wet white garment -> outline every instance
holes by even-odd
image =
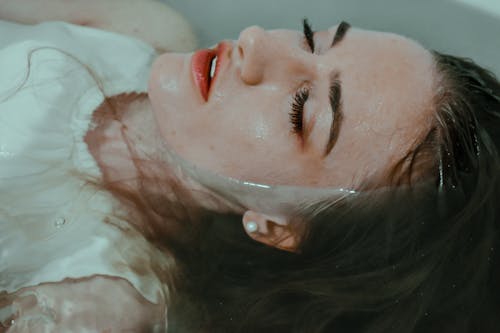
[[[78,279],[97,275],[126,279],[148,302],[163,303],[166,291],[149,266],[145,265],[140,272],[135,272],[128,261],[131,253],[146,260],[156,253],[143,238],[125,233],[108,221],[113,218],[112,209],[116,204],[110,194],[96,189],[88,180],[99,180],[101,174],[83,139],[90,127],[92,112],[103,102],[103,96],[96,83],[95,77],[100,81],[107,96],[128,92],[145,92],[152,61],[156,54],[152,47],[138,40],[110,32],[59,22],[48,22],[33,26],[23,25],[0,21],[0,298],[3,292],[14,293],[22,289],[50,282],[59,282],[67,278]],[[0,299],[0,322],[9,318],[7,312],[15,309],[3,307]],[[53,318],[44,318],[45,322],[55,321],[62,315],[53,313]],[[62,307],[53,312],[67,311]],[[94,77],[89,73],[88,67],[94,72]]]

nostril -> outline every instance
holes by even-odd
[[[243,59],[244,53],[243,48],[240,46],[238,46],[238,51],[240,59]]]

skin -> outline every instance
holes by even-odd
[[[222,64],[208,100],[202,98],[192,78],[191,67],[191,54],[163,54],[154,62],[149,87],[149,98],[160,133],[169,147],[185,158],[200,166],[224,175],[257,183],[357,188],[366,179],[376,179],[383,183],[383,173],[406,154],[428,129],[433,112],[431,106],[435,76],[431,53],[415,42],[399,35],[350,28],[341,42],[330,48],[337,26],[314,34],[316,49],[314,55],[306,43],[302,32],[286,30],[265,31],[258,27],[251,27],[242,31],[237,41],[232,41],[227,60]],[[330,73],[337,70],[342,84],[343,120],[336,143],[328,156],[324,154],[332,120],[328,96]],[[295,93],[305,86],[312,90],[304,109],[304,136],[298,137],[292,130],[289,114]]]

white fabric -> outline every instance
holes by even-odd
[[[79,278],[98,274],[126,278],[148,301],[155,302],[164,288],[148,265],[139,273],[135,273],[124,256],[131,253],[147,261],[153,251],[142,237],[132,237],[104,220],[110,218],[115,204],[110,194],[95,189],[87,180],[99,180],[100,172],[83,139],[89,128],[93,111],[102,103],[103,97],[94,79],[83,64],[92,69],[108,96],[126,92],[144,92],[147,88],[147,80],[155,51],[148,45],[138,40],[117,34],[60,22],[47,22],[32,27],[0,21],[0,291],[14,292],[24,287],[34,286],[46,282],[56,282],[68,278]]]

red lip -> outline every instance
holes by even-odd
[[[192,57],[192,64],[191,64],[194,82],[199,89],[201,95],[205,101],[208,101],[211,86],[215,83],[223,63],[225,57],[227,57],[228,52],[225,51],[229,48],[228,43],[222,42],[217,45],[216,49],[205,49],[195,52]],[[216,69],[212,80],[209,75],[212,59],[217,56]]]

